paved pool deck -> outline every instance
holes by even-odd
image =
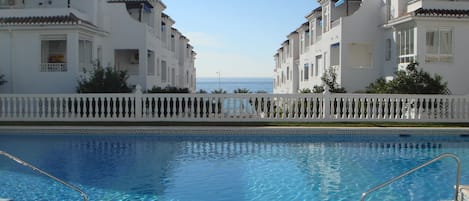
[[[0,133],[9,133],[52,134],[115,134],[204,134],[223,134],[234,135],[238,134],[269,135],[283,134],[294,135],[331,135],[335,134],[348,135],[446,135],[465,136],[469,137],[469,128],[452,128],[444,127],[440,128],[428,127],[283,127],[275,126],[271,127],[227,126],[0,126]]]

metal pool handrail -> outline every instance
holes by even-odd
[[[458,196],[460,181],[461,169],[460,160],[457,155],[450,153],[444,153],[440,155],[431,160],[401,174],[401,175],[394,177],[391,179],[381,184],[374,187],[367,191],[362,194],[360,201],[365,201],[366,197],[371,193],[376,191],[412,173],[435,162],[447,157],[452,158],[457,162],[457,174],[455,190],[454,201],[458,200]]]
[[[19,158],[12,155],[6,152],[0,150],[0,155],[2,155],[16,162],[17,163],[30,168],[34,171],[35,171],[50,178],[75,191],[79,193],[81,193],[80,194],[84,201],[88,201],[88,198],[85,192],[84,192],[77,187],[62,180],[38,168],[24,161]]]

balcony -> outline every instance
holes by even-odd
[[[40,66],[40,72],[67,72],[67,63],[41,63]]]
[[[342,20],[342,18],[340,18],[336,20],[331,22],[331,29],[332,29],[340,25]]]

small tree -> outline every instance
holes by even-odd
[[[305,94],[310,93],[312,93],[311,89],[307,88],[306,88],[299,90],[299,93]]]
[[[311,92],[316,93],[323,93],[325,91],[324,86],[319,86],[315,85],[313,88],[313,91]]]
[[[406,71],[400,70],[395,73],[395,78],[388,82],[381,78],[374,83],[370,84],[367,88],[367,93],[379,93],[402,94],[448,94],[450,93],[447,87],[447,83],[443,81],[442,77],[436,74],[433,77],[422,69],[417,69],[418,63],[412,63],[407,66]]]
[[[242,94],[245,93],[243,94],[251,93],[251,91],[249,89],[245,88],[238,88],[237,90],[236,88],[233,92],[233,93],[238,94]]]
[[[196,93],[201,94],[207,94],[208,92],[207,91],[203,89],[199,89]]]
[[[189,89],[187,88],[180,88],[168,86],[164,88],[158,87],[154,87],[146,92],[150,93],[189,93]]]
[[[117,71],[109,67],[103,69],[98,63],[94,69],[89,72],[85,72],[85,76],[82,76],[78,83],[77,92],[80,93],[127,93],[131,92],[131,88],[127,84],[128,75],[126,71]]]
[[[212,94],[224,94],[228,93],[224,90],[220,88],[221,89],[216,89],[211,91]]]
[[[5,75],[1,74],[3,75],[0,75],[0,86],[8,82],[5,80],[4,79]]]
[[[337,74],[334,68],[332,67],[329,68],[329,69],[325,71],[321,78],[323,85],[319,86],[314,86],[313,91],[313,93],[320,93],[324,92],[325,88],[326,85],[329,90],[329,92],[334,93],[346,93],[346,92],[345,88],[339,86],[339,85],[337,82]]]

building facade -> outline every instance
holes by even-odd
[[[355,92],[364,91],[369,84],[382,77],[388,80],[393,79],[394,74],[397,70],[405,68],[410,62],[418,62],[421,68],[432,74],[438,74],[442,76],[453,94],[469,94],[469,80],[464,77],[469,74],[469,66],[465,65],[469,62],[469,42],[466,38],[469,33],[469,1],[465,0],[318,0],[320,6],[306,16],[307,21],[294,31],[294,39],[290,33],[287,41],[299,40],[298,48],[299,53],[297,69],[292,69],[284,62],[278,59],[284,50],[280,48],[274,57],[276,62],[275,72],[274,93],[297,93],[303,89],[311,89],[322,84],[321,78],[326,70],[333,69],[337,75],[337,82],[349,92]],[[298,73],[298,79],[294,79],[289,82],[282,82],[280,75],[288,73]]]
[[[181,88],[188,88],[191,92],[195,91],[195,79],[196,73],[194,62],[196,54],[188,39],[172,26],[176,22],[163,12],[166,7],[163,2],[156,0],[47,0],[0,0],[0,71],[7,83],[0,87],[0,93],[72,93],[76,91],[78,80],[88,71],[95,67],[98,61],[102,67],[110,67],[128,72],[130,85],[139,85],[144,89],[171,86]]]

